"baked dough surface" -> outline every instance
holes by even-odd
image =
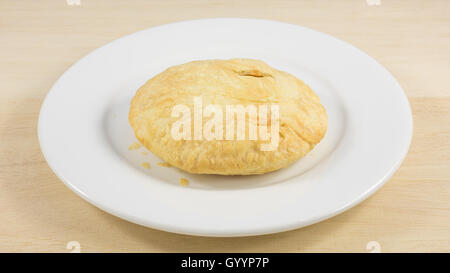
[[[153,153],[174,166],[191,173],[231,175],[240,175],[261,174],[280,169],[288,166],[308,153],[325,135],[327,128],[327,115],[317,96],[304,82],[285,72],[274,69],[262,61],[249,59],[195,61],[171,67],[147,81],[137,92],[131,103],[129,120],[138,140]],[[171,136],[171,125],[180,118],[171,116],[173,106],[183,104],[193,108],[193,100],[194,96],[202,96],[204,108],[207,104],[222,105],[238,105],[279,104],[279,143],[277,149],[270,151],[261,151],[260,145],[269,141],[255,140],[176,140]],[[203,124],[209,119],[203,117]]]

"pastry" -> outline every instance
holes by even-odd
[[[262,174],[286,167],[306,155],[325,135],[327,128],[327,114],[317,95],[302,81],[290,74],[274,69],[262,61],[249,59],[232,59],[228,60],[213,60],[195,61],[171,67],[147,81],[137,92],[131,102],[129,121],[137,138],[146,148],[169,164],[191,173],[206,174],[239,175]],[[238,114],[228,116],[230,107],[241,106],[250,111],[243,113],[246,120],[244,127],[238,125]],[[223,121],[224,128],[219,129],[219,124],[214,123],[215,127],[211,127],[211,121],[214,117],[216,121]],[[187,113],[194,117],[185,123],[179,121]],[[270,138],[264,137],[259,128],[265,126]],[[206,112],[208,104],[215,107],[218,112]],[[253,125],[257,127],[256,139],[250,137],[254,131]],[[244,132],[246,137],[242,139],[237,135]],[[252,116],[256,108],[257,117]],[[173,133],[184,133],[182,137]],[[231,128],[237,131],[230,134]],[[230,122],[235,126],[227,127]]]

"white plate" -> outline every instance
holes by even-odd
[[[175,23],[144,30],[117,40],[96,50],[80,60],[61,76],[48,94],[41,108],[38,131],[41,148],[48,163],[61,180],[75,192],[96,206],[114,215],[145,226],[178,233],[211,236],[238,236],[264,234],[294,229],[329,218],[359,203],[381,187],[397,169],[407,153],[412,135],[412,118],[409,103],[400,86],[390,73],[374,60],[353,46],[327,35],[303,27],[272,21],[248,19],[208,19]],[[329,127],[325,138],[310,154],[288,168],[264,175],[242,176],[191,175],[176,169],[158,166],[159,159],[153,155],[142,155],[143,148],[129,152],[128,146],[136,140],[127,119],[130,101],[136,91],[146,80],[170,66],[200,59],[225,59],[237,57],[262,59],[274,67],[291,73],[303,80],[318,94],[329,115]],[[191,181],[189,187],[179,186],[181,176]],[[153,167],[148,170],[140,166],[145,160]]]

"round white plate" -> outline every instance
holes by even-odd
[[[116,216],[145,226],[177,233],[211,236],[239,236],[272,233],[298,228],[329,218],[359,203],[380,188],[398,168],[407,153],[412,135],[412,118],[409,103],[400,86],[390,73],[369,56],[348,44],[325,34],[302,27],[278,22],[250,19],[207,19],[175,23],[144,30],[114,41],[94,51],[76,63],[59,78],[48,94],[41,108],[38,131],[41,148],[48,163],[60,179],[75,192],[96,206]],[[192,175],[174,168],[168,168],[157,165],[160,160],[152,154],[144,155],[145,148],[129,151],[128,147],[136,140],[128,121],[129,104],[137,89],[148,79],[170,66],[201,59],[224,59],[237,57],[261,59],[277,69],[285,70],[303,80],[318,94],[328,113],[329,127],[324,139],[310,154],[286,169],[263,175],[243,176]],[[188,187],[179,186],[181,176],[191,181]],[[151,169],[141,167],[142,162],[150,162]]]

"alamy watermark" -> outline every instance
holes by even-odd
[[[77,5],[77,6],[81,5],[81,0],[66,0],[67,5],[72,6]]]
[[[193,97],[193,116],[189,106],[182,104],[178,104],[172,108],[171,116],[179,119],[172,124],[171,133],[174,140],[204,140],[208,141],[215,140],[237,140],[266,141],[269,143],[262,143],[260,147],[260,151],[273,151],[277,149],[279,141],[279,104],[237,105],[227,105],[224,107],[218,105],[210,104],[204,107],[202,96]],[[203,118],[210,118],[204,124]],[[223,109],[225,107],[225,114]]]
[[[81,253],[81,246],[79,242],[77,241],[69,241],[66,245],[66,249],[70,250],[70,253]]]
[[[369,242],[368,242],[366,246],[366,250],[367,250],[371,253],[381,253],[381,244],[377,241],[371,241]]]
[[[381,4],[381,0],[366,0],[367,4],[370,6],[380,6]]]

